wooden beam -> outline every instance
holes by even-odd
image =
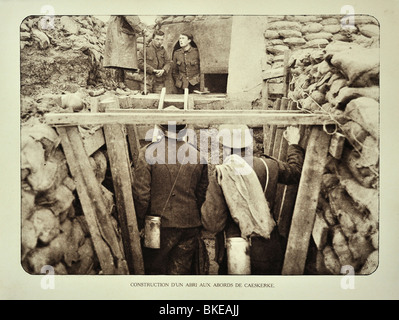
[[[263,131],[264,137],[264,153],[268,155],[271,155],[273,151],[274,142],[275,138],[276,130],[277,127],[269,122],[266,128],[264,128],[264,133]],[[279,98],[274,102],[273,109],[274,111],[278,111],[280,108],[281,103],[281,99]]]
[[[131,156],[133,163],[136,163],[141,145],[140,144],[137,126],[136,124],[131,124],[129,125],[125,125],[126,131],[127,139],[129,143],[129,148]],[[126,97],[118,97],[119,105],[119,107],[123,109],[127,109],[129,105],[130,101],[129,97],[125,96]]]
[[[298,188],[297,201],[294,209],[284,262],[282,272],[283,275],[296,275],[303,274],[308,250],[310,237],[312,232],[315,219],[317,203],[321,186],[322,178],[327,158],[329,148],[330,136],[326,134],[321,126],[315,126],[312,129],[309,139],[300,182]]]
[[[98,181],[96,178],[86,153],[77,127],[68,127],[64,128],[56,128],[61,138],[62,147],[67,160],[68,165],[75,182],[78,194],[86,220],[87,220],[90,233],[97,256],[104,274],[128,274],[127,264],[118,242],[115,231],[104,203],[102,192]]]
[[[268,87],[269,95],[283,95],[284,91],[284,84],[282,83],[273,83],[269,82]]]
[[[92,135],[88,134],[83,137],[83,142],[87,155],[89,156],[91,155],[99,149],[105,144],[105,139],[104,137],[102,128],[98,128]]]
[[[316,125],[331,124],[332,122],[330,118],[327,114],[315,113],[281,112],[283,113],[255,110],[247,110],[240,112],[232,112],[229,110],[218,111],[218,110],[207,111],[203,110],[172,111],[164,110],[144,110],[140,113],[135,110],[122,110],[125,112],[85,113],[49,113],[45,115],[45,120],[48,125],[64,125],[69,126],[87,124],[153,124],[166,123],[169,121],[176,121],[180,124],[213,125],[228,124],[246,124],[249,126],[263,126],[264,124],[283,125]]]
[[[284,68],[282,67],[278,68],[273,68],[266,70],[262,72],[263,80],[267,80],[280,77],[283,77],[284,73]]]
[[[158,106],[158,110],[162,110],[164,106],[164,103],[166,91],[166,87],[163,87],[160,94]],[[159,130],[160,130],[157,125],[154,125],[153,132],[152,142],[156,142],[158,140]]]
[[[287,97],[288,95],[289,87],[290,73],[290,69],[288,65],[291,52],[289,51],[291,50],[288,50],[284,51],[284,58],[283,77],[283,96]]]
[[[122,232],[122,238],[125,250],[127,262],[129,267],[130,273],[137,274],[144,274],[144,266],[135,209],[133,199],[132,190],[131,171],[125,134],[122,125],[115,124],[113,125],[104,125],[104,131],[111,172],[115,193],[119,224]]]

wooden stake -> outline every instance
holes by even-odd
[[[129,160],[126,139],[122,125],[105,125],[104,130],[113,183],[115,192],[117,212],[122,233],[122,237],[130,273],[137,274],[144,274],[144,267],[139,234],[134,205],[132,192],[131,169],[129,165]]]
[[[327,155],[329,147],[330,136],[326,134],[320,126],[312,128],[308,143],[301,179],[298,190],[297,201],[294,210],[293,215],[282,272],[283,275],[296,275],[303,274],[306,260],[310,237],[312,232],[315,218],[316,210],[324,169],[327,159]]]
[[[118,214],[118,218],[122,233],[122,239],[126,254],[129,269],[131,273],[138,274],[144,274],[144,266],[141,247],[137,221],[132,192],[132,176],[128,152],[126,137],[124,130],[124,126],[119,124],[104,125],[104,132],[109,160],[116,200],[116,205]],[[115,105],[119,106],[118,101]]]
[[[57,128],[57,130],[60,136],[63,149],[72,175],[76,184],[76,187],[85,217],[87,221],[95,250],[104,274],[128,274],[127,265],[117,239],[114,228],[106,209],[101,189],[90,163],[86,153],[77,127]]]

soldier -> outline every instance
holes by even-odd
[[[298,145],[300,137],[298,128],[288,127],[284,134],[284,138],[288,141],[287,162],[283,162],[267,155],[259,157],[248,157],[248,149],[252,144],[252,139],[244,139],[244,132],[246,137],[250,134],[247,126],[227,126],[220,126],[219,130],[228,130],[231,134],[231,138],[223,141],[223,151],[226,156],[223,164],[217,166],[214,174],[210,178],[205,202],[202,207],[202,223],[204,228],[216,234],[215,260],[219,263],[219,274],[227,274],[227,258],[225,244],[226,238],[239,237],[247,237],[251,244],[250,248],[251,274],[280,274],[283,261],[283,243],[273,216],[272,211],[277,183],[288,184],[295,184],[299,182],[304,158],[304,149]],[[232,177],[235,173],[226,169],[231,159],[240,164],[238,173],[246,176],[238,176]],[[241,153],[245,151],[246,157],[241,157]],[[236,190],[241,191],[235,197]],[[252,160],[252,167],[247,163]],[[243,133],[237,136],[237,132]]]
[[[186,125],[160,125],[164,133],[162,138],[156,142],[151,143],[140,150],[137,165],[134,170],[134,177],[133,192],[139,229],[143,227],[145,216],[149,215],[161,217],[160,249],[143,248],[145,267],[147,274],[176,274],[183,275],[192,273],[194,256],[198,251],[201,238],[201,227],[200,209],[205,197],[206,190],[208,183],[208,168],[205,159],[200,159],[200,152],[184,139]],[[173,105],[164,110],[178,110]]]
[[[179,93],[183,93],[185,88],[188,88],[191,94],[194,90],[200,90],[200,61],[198,49],[192,46],[193,37],[191,33],[187,32],[180,34],[179,43],[181,48],[174,52],[173,61],[173,66],[172,75],[175,82],[175,86],[178,90]]]
[[[148,92],[160,93],[162,89],[165,85],[166,76],[170,69],[171,65],[171,61],[163,45],[164,37],[164,32],[160,30],[155,30],[152,37],[152,41],[150,43],[146,48],[146,67]],[[140,70],[144,71],[144,55],[143,50],[139,52],[138,63]]]
[[[118,85],[122,87],[126,86],[125,80],[138,72],[137,51],[137,37],[143,34],[149,35],[149,32],[145,24],[141,22],[140,18],[137,16],[111,16],[108,24],[104,52],[104,67],[115,68]]]

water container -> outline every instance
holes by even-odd
[[[160,233],[161,217],[157,216],[146,216],[145,220],[144,239],[144,246],[148,248],[159,249],[160,247]]]
[[[228,274],[235,275],[247,275],[251,274],[250,249],[249,242],[245,239],[241,237],[233,237],[231,238],[227,238],[226,242],[227,252],[227,260]]]

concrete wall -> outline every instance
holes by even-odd
[[[266,18],[262,16],[234,16],[232,29],[228,84],[227,90],[228,96],[231,101],[236,101],[238,108],[250,108],[253,101],[258,98],[261,90],[263,81],[262,76],[262,61],[265,55],[265,43],[263,33],[266,27]]]

